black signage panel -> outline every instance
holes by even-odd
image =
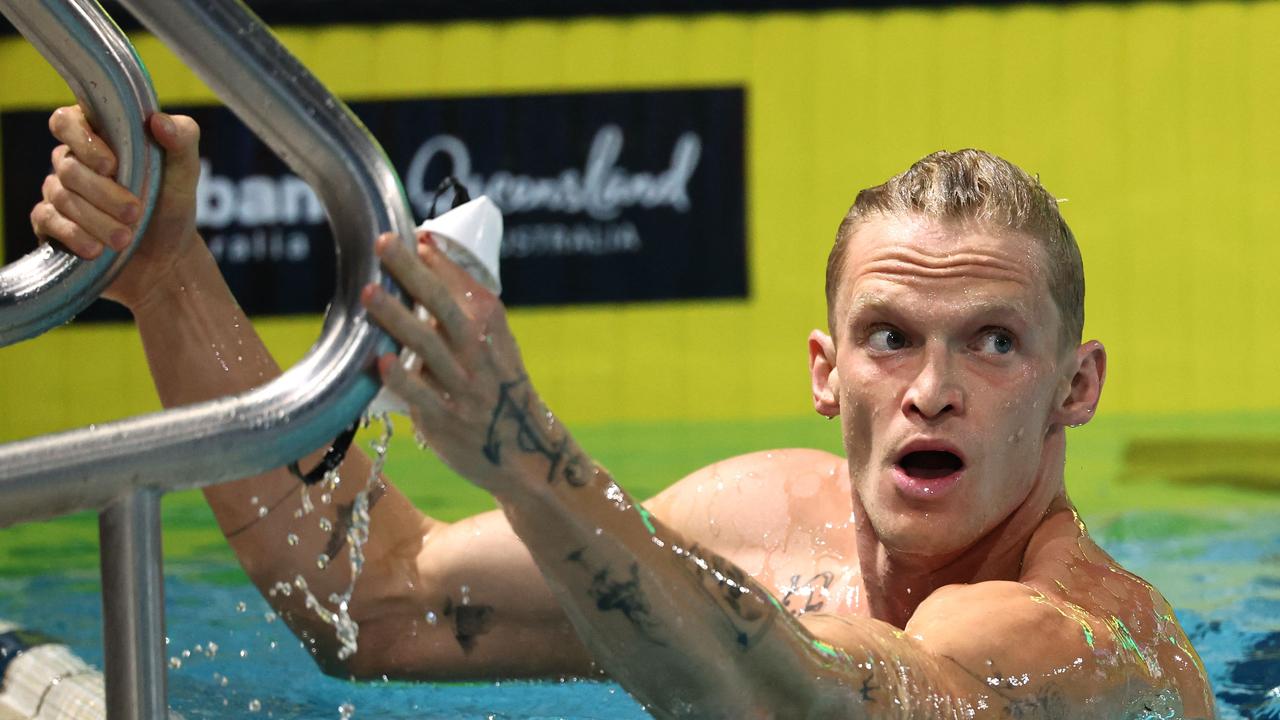
[[[505,228],[501,268],[505,302],[512,306],[578,303],[745,297],[747,293],[744,167],[744,91],[740,88],[699,89],[521,95],[361,102],[351,106],[383,145],[402,179],[417,219],[428,217],[437,185],[447,175],[455,175],[474,197],[485,193],[503,209]],[[320,313],[331,298],[335,272],[333,246],[323,209],[313,192],[223,107],[170,108],[194,116],[202,128],[202,173],[198,193],[198,226],[243,307],[252,314]],[[33,248],[28,215],[50,166],[46,111],[0,113],[5,201],[5,257],[11,259]],[[124,316],[99,304],[82,314],[84,320]],[[451,197],[439,199],[443,211]]]

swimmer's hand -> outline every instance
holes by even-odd
[[[52,173],[46,178],[42,189],[43,199],[30,214],[33,230],[42,241],[54,240],[85,260],[98,257],[106,246],[119,251],[135,240],[136,226],[142,211],[142,202],[114,180],[118,164],[115,153],[90,126],[80,106],[61,107],[50,116],[49,129],[60,143],[52,153]],[[173,274],[168,271],[191,250],[203,245],[195,231],[196,186],[199,176],[198,127],[192,118],[157,112],[147,119],[148,131],[165,152],[162,184],[155,208],[140,246],[103,296],[135,310],[146,303],[152,292]]]
[[[361,299],[373,320],[406,347],[417,353],[423,360],[421,371],[407,371],[392,353],[379,358],[378,369],[383,383],[408,402],[417,431],[436,453],[458,473],[499,497],[541,461],[544,476],[546,464],[563,444],[563,430],[554,426],[529,382],[503,303],[465,270],[448,259],[428,234],[419,234],[416,254],[391,233],[379,237],[375,249],[385,268],[413,298],[431,314],[425,322],[374,283],[364,288]]]

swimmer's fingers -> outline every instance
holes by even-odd
[[[94,132],[80,107],[76,106],[58,108],[50,117],[49,128],[52,134],[61,142],[69,146],[71,152],[85,164],[101,175],[114,176],[117,169],[117,158],[112,150],[103,139]]]
[[[389,353],[378,358],[378,370],[384,386],[390,388],[394,393],[408,402],[415,412],[429,419],[441,418],[445,413],[447,408],[444,396],[438,389],[431,386],[428,380],[410,374],[401,365],[397,356]]]
[[[64,144],[59,146],[53,151],[51,159],[53,171],[64,188],[78,195],[122,224],[132,226],[141,216],[142,204],[132,193],[112,179],[98,174],[82,162],[79,157],[72,153],[70,147]]]
[[[446,338],[456,341],[474,334],[470,329],[469,319],[451,295],[449,289],[437,273],[415,253],[406,248],[394,234],[386,233],[378,238],[375,248],[384,266],[406,291],[436,318]]]
[[[362,302],[376,323],[404,345],[421,357],[427,370],[445,389],[462,387],[469,383],[467,373],[459,364],[454,354],[447,346],[432,323],[421,320],[410,310],[395,300],[378,285],[369,285],[362,291]]]
[[[63,244],[66,248],[79,257],[90,260],[99,256],[103,249],[102,243],[84,231],[82,227],[61,215],[51,203],[44,201],[37,204],[30,214],[31,224],[36,235],[47,240],[55,240]]]
[[[132,235],[132,230],[128,225],[105,213],[78,193],[68,188],[57,175],[49,175],[42,186],[42,194],[45,202],[53,206],[60,216],[76,224],[97,241],[119,251],[126,247]]]
[[[471,367],[493,349],[495,338],[506,338],[509,334],[506,324],[505,307],[497,296],[462,266],[452,260],[441,248],[429,233],[419,233],[418,257],[444,285],[453,304],[461,309],[462,316],[470,320],[464,330],[452,335],[452,344],[464,365]],[[500,341],[497,347],[507,350],[506,343]]]
[[[469,292],[474,296],[477,290],[488,292],[469,272],[449,258],[441,249],[436,239],[431,233],[424,231],[417,231],[417,252],[420,260],[429,267],[444,284],[454,298],[466,298]]]

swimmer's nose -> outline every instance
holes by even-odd
[[[951,359],[944,349],[930,349],[923,354],[923,364],[904,394],[902,410],[909,417],[932,421],[943,419],[954,414],[963,414],[965,405],[964,392],[953,372]]]

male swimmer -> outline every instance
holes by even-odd
[[[501,303],[420,236],[416,253],[387,236],[376,241],[383,265],[436,320],[424,323],[373,285],[361,297],[373,320],[426,360],[421,373],[407,374],[390,354],[377,363],[383,382],[410,401],[416,428],[450,467],[497,498],[502,509],[450,524],[425,516],[387,481],[374,492],[368,556],[349,609],[360,625],[358,653],[340,661],[333,633],[294,594],[267,594],[326,671],[340,676],[451,679],[608,674],[660,717],[766,718],[1212,718],[1215,708],[1204,670],[1168,603],[1147,583],[1123,569],[1090,539],[1064,489],[1065,428],[1090,421],[1102,390],[1107,355],[1098,341],[1082,343],[1083,273],[1077,246],[1051,195],[1023,171],[985,152],[932,154],[884,184],[861,192],[839,229],[826,274],[830,332],[813,331],[808,340],[814,408],[840,423],[846,457],[795,448],[731,458],[693,473],[641,506],[548,413],[525,370]],[[155,114],[148,128],[167,152],[161,199],[133,260],[104,294],[133,311],[162,404],[175,406],[246,391],[280,372],[223,281],[195,226],[198,128],[190,118]],[[357,482],[342,482],[320,528],[314,515],[295,518],[298,479],[283,469],[204,490],[247,574],[263,592],[300,574],[319,599],[346,589],[347,562],[316,568],[317,553],[341,554]],[[35,231],[85,257],[131,243],[140,203],[112,180],[116,159],[75,107],[55,111],[49,125],[60,143],[32,220]],[[353,451],[341,467],[346,478],[365,478],[371,460]]]

